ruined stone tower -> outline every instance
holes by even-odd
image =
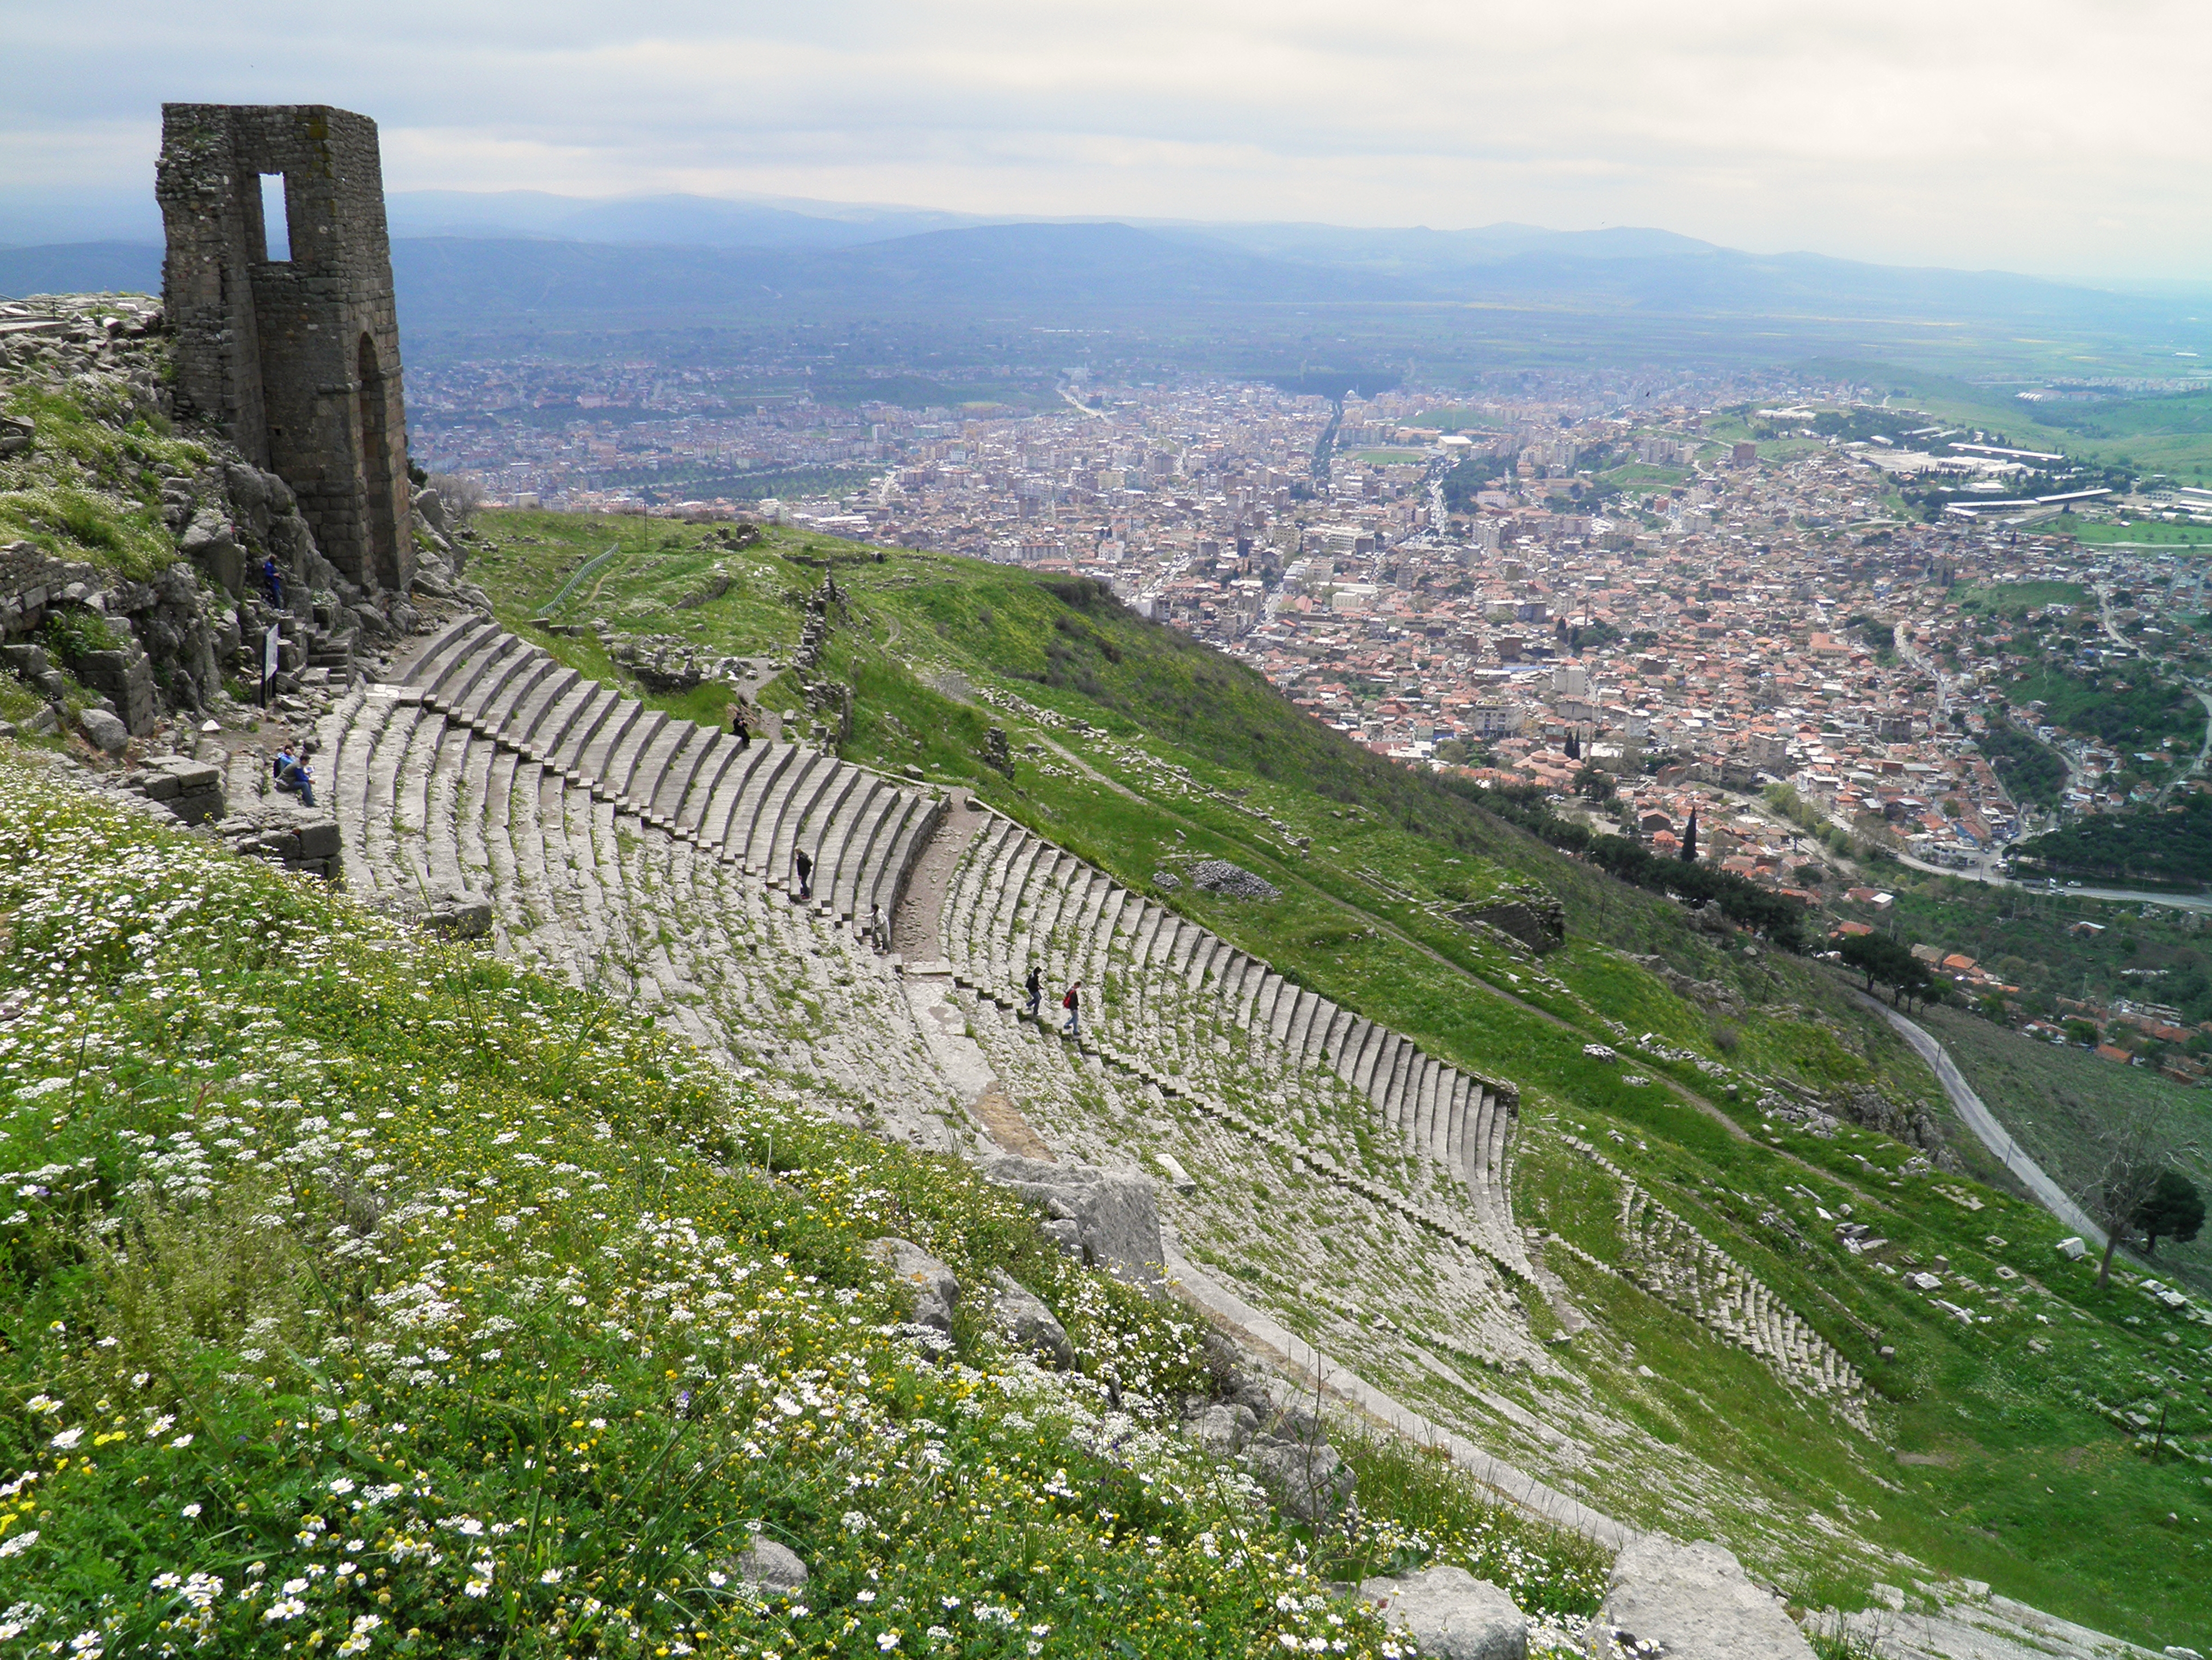
[[[368,118],[326,106],[167,104],[156,188],[167,232],[164,303],[176,343],[178,412],[218,423],[253,462],[277,473],[294,490],[323,554],[344,576],[365,587],[404,590],[414,575],[404,398],[377,129]]]

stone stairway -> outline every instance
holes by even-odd
[[[1069,981],[1084,982],[1084,1048],[1218,1117],[1296,1150],[1322,1175],[1386,1193],[1435,1227],[1463,1232],[1503,1266],[1527,1274],[1526,1251],[1510,1217],[1509,1157],[1518,1094],[1512,1086],[1464,1072],[1309,990],[1015,824],[996,815],[971,841],[945,898],[939,933],[957,981],[1008,1008],[1018,1007],[1029,966],[1038,965],[1048,983],[1048,1018]]]

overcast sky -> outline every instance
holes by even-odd
[[[380,123],[388,189],[536,189],[577,195],[770,193],[1006,214],[1307,220],[1368,225],[1656,226],[1739,247],[2110,279],[2212,278],[2212,219],[2204,182],[2212,106],[2198,80],[2212,42],[2212,8],[2155,0],[1857,0],[1845,7],[1754,0],[904,0],[904,3],[448,0],[325,7],[254,0],[8,0],[0,6],[0,222],[14,239],[60,220],[55,203],[103,210],[149,192],[162,100],[338,103]]]

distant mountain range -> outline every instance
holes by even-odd
[[[397,192],[388,199],[403,319],[410,328],[449,329],[486,319],[597,319],[611,325],[753,315],[839,317],[981,310],[1077,318],[1089,312],[1314,305],[1468,307],[1631,318],[1748,316],[1836,321],[1856,319],[2095,331],[2205,350],[2212,290],[2128,294],[2007,274],[1881,266],[1808,254],[1753,255],[1654,228],[1563,232],[1507,223],[1467,230],[1364,229],[1322,225],[980,220],[945,212],[781,199],[738,201],[675,196],[596,202],[531,192],[476,193]],[[137,234],[0,249],[0,294],[159,288],[158,237]],[[23,222],[0,212],[0,234]]]

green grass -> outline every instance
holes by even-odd
[[[1685,469],[1635,462],[1613,468],[1595,475],[1600,483],[1626,489],[1656,487],[1665,488],[1681,483],[1689,475]]]
[[[1378,447],[1351,452],[1351,459],[1376,465],[1422,464],[1431,459],[1429,452],[1419,449]]]
[[[1998,1279],[1984,1234],[2001,1233],[2039,1265],[2059,1231],[2051,1219],[1960,1178],[1905,1175],[1909,1148],[1863,1132],[1825,1140],[1761,1121],[1763,1080],[1792,1077],[1817,1090],[1859,1082],[1943,1114],[1932,1076],[1824,969],[1693,927],[1681,909],[1562,855],[1429,779],[1379,760],[1318,727],[1243,668],[1127,614],[1091,587],[944,556],[856,549],[775,531],[748,592],[684,614],[703,639],[794,638],[800,615],[762,596],[819,578],[787,556],[835,556],[846,593],[820,671],[856,689],[851,756],[959,784],[1139,890],[1176,857],[1223,856],[1266,876],[1283,897],[1258,906],[1181,889],[1158,897],[1295,978],[1407,1033],[1443,1058],[1520,1085],[1524,1104],[1515,1194],[1520,1219],[1560,1229],[1604,1262],[1620,1260],[1613,1195],[1554,1140],[1548,1117],[1571,1118],[1763,1279],[1875,1382],[1886,1424],[1947,1426],[1985,1448],[2013,1445],[2015,1395],[2025,1389],[2051,1415],[2028,1447],[2104,1445],[2115,1432],[2067,1394],[2071,1364],[2026,1349],[2025,1307],[1983,1341],[1838,1248],[1798,1189],[1875,1213],[1899,1248],[1969,1264],[1984,1284]],[[2124,1559],[2184,1561],[2137,1502],[2154,1490],[2172,1507],[2194,1502],[2194,1478],[2172,1468],[2094,1509],[2108,1535],[2046,1570],[2033,1551],[1994,1552],[1943,1477],[1934,1502],[1902,1503],[1893,1467],[1747,1355],[1630,1286],[1562,1256],[1553,1263],[1602,1332],[1557,1352],[1630,1434],[1606,1456],[1663,1479],[1580,1489],[1632,1522],[1717,1531],[1775,1575],[1812,1574],[1821,1559],[1804,1517],[1817,1510],[1867,1543],[1835,1558],[1861,1579],[1887,1577],[1878,1552],[1896,1548],[2084,1620],[2144,1636],[2184,1630],[2205,1609],[2200,1592],[2134,1587],[2107,1599],[2085,1590]],[[1267,1279],[1278,1256],[1264,1240],[1218,1262],[1286,1322],[1423,1411],[1495,1440],[1496,1410],[1416,1360],[1389,1332],[1340,1319]],[[1559,895],[1569,919],[1568,946],[1546,959],[1450,921],[1454,907],[1531,879]],[[539,516],[491,515],[503,557],[477,572],[510,617],[558,584],[561,563],[515,534],[554,535]],[[1728,985],[1747,1007],[1729,1018],[1679,997],[1621,953],[1658,953],[1686,975]],[[1649,1031],[1692,1058],[1635,1055],[1641,1087],[1582,1049]],[[1556,1410],[1555,1386],[1450,1361],[1538,1417]],[[662,578],[643,560],[623,565],[596,603],[612,616]],[[1579,1479],[1547,1443],[1510,1441],[1502,1450],[1563,1486]],[[2153,1336],[2085,1309],[2114,1360]],[[981,763],[988,727],[1006,727],[1018,761],[1011,781]],[[1667,1398],[1623,1351],[1626,1342],[1698,1391]],[[572,532],[574,553],[605,545],[608,526],[597,520]],[[1968,1213],[1936,1192],[1936,1181],[1980,1195],[1987,1213]],[[1445,1343],[1456,1319],[1443,1304],[1423,1316]],[[933,689],[950,672],[978,690],[972,702]],[[672,568],[709,555],[686,545],[654,553]]]
[[[2061,526],[2085,544],[2188,549],[2212,548],[2212,526],[2165,523],[2155,520],[2135,519],[2124,525],[2111,519],[2091,519],[2079,515],[2066,515],[2037,527],[2042,531]]]
[[[1954,598],[1962,611],[1971,610],[2014,617],[2055,605],[2072,607],[2095,606],[2094,594],[2079,584],[2053,581],[1966,585],[1955,592]]]
[[[2093,1186],[2101,1164],[2095,1129],[2117,1114],[2143,1109],[2168,1127],[2177,1144],[2212,1145],[2212,1093],[2161,1078],[2151,1070],[2107,1061],[2080,1049],[2034,1040],[1965,1011],[1936,1008],[1919,1018],[1942,1042],[1986,1103],[2033,1159],[2069,1191],[2080,1194]],[[2212,1238],[2201,1236],[2196,1243],[2162,1244],[2157,1256],[2170,1262],[2172,1273],[2212,1295]],[[2212,1192],[2212,1162],[2201,1153],[2183,1158],[2185,1171]]]
[[[123,577],[143,581],[173,562],[177,553],[161,513],[160,481],[163,474],[190,474],[208,463],[203,447],[170,436],[165,423],[135,408],[118,392],[52,392],[19,386],[9,392],[0,407],[36,423],[33,447],[0,461],[0,541],[26,540],[55,557],[87,562]]]
[[[0,758],[0,899],[15,921],[0,945],[12,1214],[0,1226],[0,1438],[14,1472],[0,1500],[0,1600],[13,1637],[126,1653],[190,1642],[221,1653],[613,1654],[915,1651],[946,1642],[967,1655],[1252,1653],[1324,1632],[1358,1654],[1384,1652],[1374,1620],[1319,1583],[1336,1568],[1445,1560],[1503,1570],[1530,1607],[1587,1612],[1601,1582],[1589,1550],[1497,1511],[1463,1483],[1395,1478],[1389,1450],[1358,1450],[1376,1490],[1358,1527],[1322,1541],[1253,1507],[1249,1487],[1170,1432],[1179,1400],[1211,1378],[1192,1320],[1060,1255],[1027,1208],[957,1164],[892,1147],[809,1113],[791,1081],[737,1085],[638,1012],[510,970],[467,950],[409,944],[316,887],[69,791]],[[888,1230],[922,1242],[977,1288],[1003,1268],[1054,1305],[1079,1347],[1076,1373],[1041,1373],[992,1337],[974,1291],[940,1354],[902,1333],[900,1291],[862,1249]],[[802,1596],[762,1596],[733,1578],[731,1560],[756,1531],[794,1548],[814,1570]]]

